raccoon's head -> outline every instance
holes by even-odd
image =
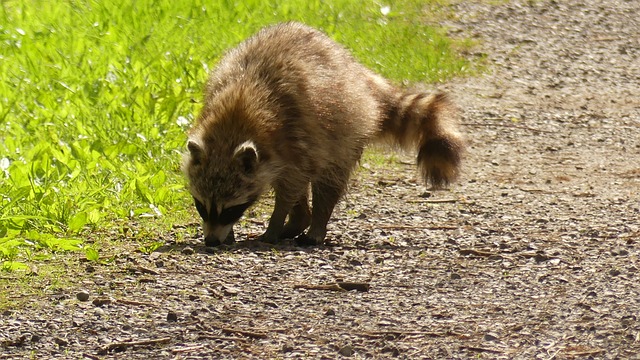
[[[269,183],[265,181],[265,176],[256,145],[251,141],[246,141],[234,147],[209,149],[206,144],[197,139],[190,139],[187,146],[188,150],[183,161],[183,169],[190,182],[190,191],[194,199],[196,208],[203,221],[203,230],[206,246],[214,246],[233,241],[233,226],[266,189]]]

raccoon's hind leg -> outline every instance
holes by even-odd
[[[345,192],[349,176],[349,172],[338,171],[339,175],[333,173],[331,178],[322,178],[312,183],[312,211],[311,224],[307,233],[296,238],[296,244],[303,246],[310,246],[322,244],[327,232],[326,227],[335,206]]]
[[[287,223],[285,224],[280,238],[285,239],[292,239],[301,234],[311,223],[311,213],[308,202],[308,193],[306,190],[303,195],[293,207],[289,213]]]

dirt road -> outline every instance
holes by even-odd
[[[35,307],[0,314],[1,358],[249,358],[356,358],[621,359],[640,357],[640,0],[608,0],[516,1],[495,5],[466,2],[453,6],[456,17],[447,24],[454,36],[476,36],[481,44],[471,56],[487,56],[489,71],[481,77],[457,80],[445,86],[459,105],[470,143],[463,180],[448,191],[425,193],[412,165],[398,160],[385,167],[365,162],[330,226],[328,247],[304,249],[287,244],[274,248],[248,241],[213,251],[202,246],[199,239],[166,239],[170,245],[150,255],[136,253],[118,258],[114,264],[87,267],[76,288],[53,294],[45,292]],[[320,289],[313,287],[342,281],[360,283],[361,291],[341,291],[336,285]],[[253,237],[261,232],[262,224],[249,222],[236,237]],[[89,302],[77,301],[76,292],[86,288]]]

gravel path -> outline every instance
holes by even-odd
[[[287,244],[272,248],[248,240],[229,248],[206,250],[196,238],[178,241],[168,235],[166,246],[149,255],[131,252],[104,266],[77,261],[70,265],[70,276],[78,276],[77,288],[35,291],[33,307],[0,313],[0,359],[7,358],[179,358],[360,358],[617,359],[640,358],[640,114],[640,0],[608,0],[516,1],[498,5],[466,1],[453,6],[457,18],[446,24],[454,36],[476,36],[481,44],[471,56],[487,56],[489,72],[480,78],[459,79],[445,86],[460,106],[470,146],[463,179],[450,190],[426,194],[416,178],[414,166],[400,158],[383,167],[365,162],[330,226],[328,247],[303,249]],[[237,232],[238,238],[260,234],[263,218]],[[341,282],[358,287],[351,291],[339,291]]]

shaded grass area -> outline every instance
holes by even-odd
[[[111,240],[120,238],[139,242],[141,249],[152,247],[159,235],[171,231],[173,223],[193,222],[194,215],[179,167],[187,130],[199,110],[202,87],[208,71],[226,49],[233,46],[265,25],[288,20],[298,20],[319,28],[351,49],[360,60],[380,73],[397,81],[436,82],[469,72],[470,64],[457,52],[468,43],[447,39],[442,29],[425,26],[426,19],[432,19],[431,5],[441,5],[442,1],[401,0],[390,6],[375,1],[303,1],[299,0],[220,2],[152,0],[134,1],[45,1],[7,0],[0,5],[0,137],[0,258],[3,269],[27,269],[32,262],[57,259],[56,253],[82,250],[90,261],[99,258],[101,247],[94,239],[104,236]],[[125,228],[130,221],[142,224],[147,229],[131,239],[114,230]]]

